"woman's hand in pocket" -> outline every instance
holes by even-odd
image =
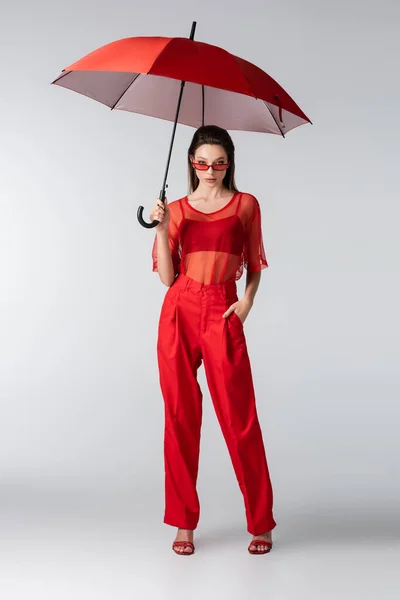
[[[225,312],[222,316],[225,318],[229,316],[233,312],[235,312],[241,321],[243,323],[244,323],[252,307],[253,303],[246,299],[242,299],[232,304]]]

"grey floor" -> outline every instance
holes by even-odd
[[[143,505],[143,494],[126,494],[96,501],[93,496],[45,491],[35,494],[22,490],[2,494],[0,542],[1,558],[0,591],[2,599],[81,600],[169,599],[186,597],[195,600],[202,598],[221,599],[267,598],[280,600],[343,599],[355,600],[382,599],[398,600],[400,596],[400,534],[395,512],[376,506],[376,514],[360,514],[359,510],[347,511],[339,507],[329,510],[307,506],[307,511],[281,510],[274,515],[279,522],[273,533],[274,549],[264,556],[251,556],[246,552],[250,537],[245,530],[243,516],[237,513],[237,506],[229,507],[218,517],[207,502],[195,537],[196,553],[189,557],[181,557],[174,554],[170,546],[176,530],[160,522],[161,499],[150,495]]]

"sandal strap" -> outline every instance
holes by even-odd
[[[194,545],[192,542],[188,541],[175,541],[172,545],[173,547],[176,546],[180,547],[187,546],[192,547],[190,548],[194,549]]]
[[[253,545],[257,547],[260,546],[264,545],[269,547],[272,548],[272,543],[271,541],[261,540],[252,540],[249,545],[249,547],[253,546]]]

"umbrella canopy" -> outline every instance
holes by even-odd
[[[181,81],[186,81],[177,123],[197,127],[206,124],[216,124],[228,130],[247,130],[282,135],[294,128],[311,121],[282,87],[271,77],[257,66],[216,46],[186,38],[172,37],[132,37],[119,40],[105,45],[65,68],[53,84],[67,88],[89,97],[113,109],[139,113],[171,121],[175,120],[177,103]]]
[[[197,128],[206,124],[214,124],[228,130],[256,131],[284,136],[287,131],[311,121],[282,87],[259,67],[216,46],[193,40],[197,22],[193,22],[189,39],[177,37],[137,37],[125,38],[105,45],[65,68],[52,83],[87,96],[115,110],[134,112],[167,120],[174,122],[163,186],[158,197],[164,202],[167,177],[177,122]],[[157,219],[148,224],[143,218],[143,206],[138,207],[137,217],[143,227],[152,228],[158,224]]]

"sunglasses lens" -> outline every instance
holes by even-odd
[[[225,164],[221,164],[215,163],[217,164],[213,164],[213,170],[218,171],[222,171],[228,168],[229,167],[229,163]],[[197,163],[192,163],[194,167],[198,170],[202,171],[206,171],[210,168],[207,164]]]

